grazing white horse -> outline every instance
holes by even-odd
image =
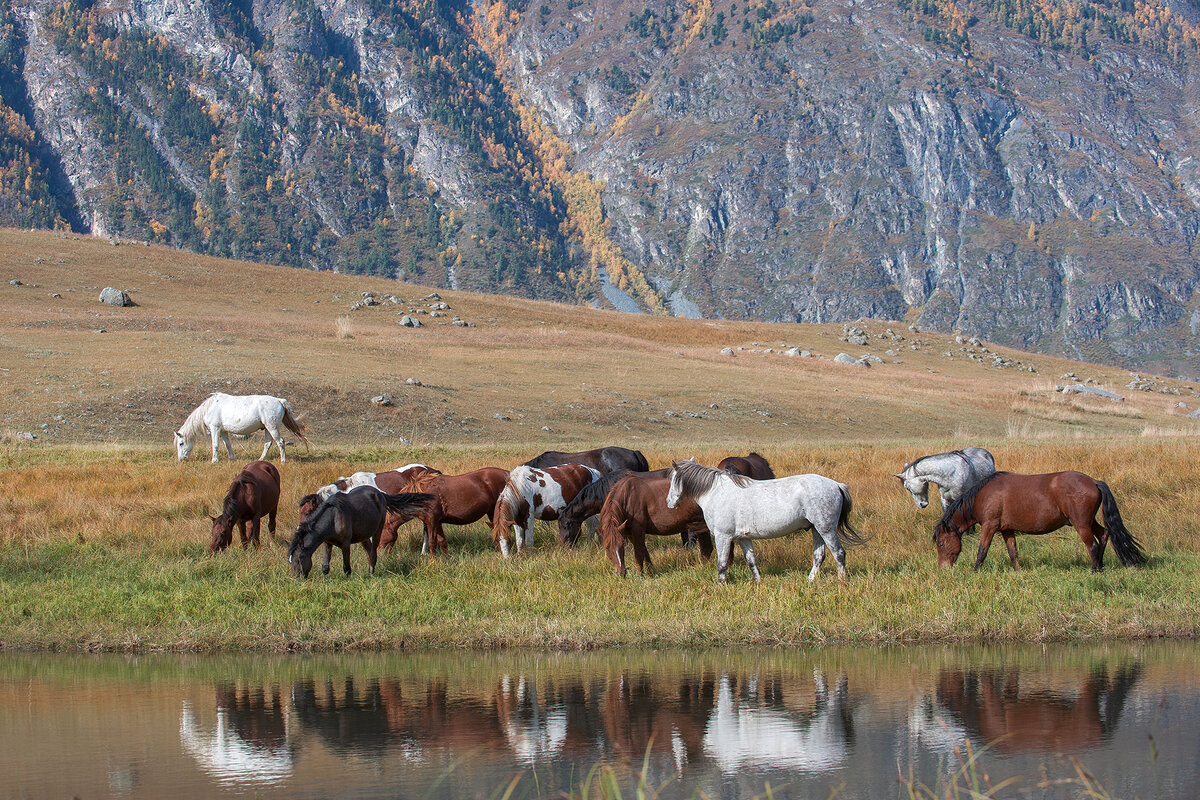
[[[218,446],[223,440],[230,462],[234,457],[229,434],[247,435],[261,429],[265,431],[265,444],[260,460],[265,460],[272,443],[278,447],[281,464],[287,461],[281,425],[292,431],[308,446],[309,442],[304,433],[303,425],[299,423],[286,400],[268,395],[237,396],[216,392],[211,395],[190,414],[174,435],[178,459],[182,461],[188,457],[197,441],[207,436],[211,438],[212,463],[218,462]]]
[[[847,521],[852,505],[848,486],[816,474],[797,475],[771,480],[754,480],[748,477],[706,467],[689,459],[675,462],[670,471],[670,486],[666,500],[668,508],[675,508],[680,498],[692,498],[701,508],[707,526],[712,534],[718,559],[718,580],[725,583],[731,543],[737,541],[757,583],[761,578],[752,544],[753,539],[774,538],[801,530],[813,530],[813,565],[807,580],[814,581],[828,548],[834,553],[839,577],[846,577],[845,554],[838,532],[851,544],[864,544],[867,540]]]
[[[993,455],[984,448],[968,447],[959,450],[925,456],[906,464],[902,472],[895,475],[911,494],[918,508],[923,510],[928,504],[929,483],[938,485],[941,503],[944,510],[974,484],[995,474],[996,470]]]

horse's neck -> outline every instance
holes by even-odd
[[[970,468],[966,460],[956,455],[948,455],[938,459],[931,459],[922,463],[920,473],[922,477],[941,486],[948,482],[958,482]]]

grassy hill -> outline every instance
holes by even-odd
[[[428,287],[203,257],[177,250],[47,233],[0,231],[0,431],[33,431],[41,442],[132,442],[168,446],[172,429],[211,391],[276,394],[291,399],[317,446],[395,444],[401,436],[416,444],[505,442],[543,449],[619,442],[635,446],[670,442],[762,447],[767,443],[911,440],[960,441],[1143,433],[1146,429],[1193,430],[1177,403],[1197,404],[1190,384],[1163,380],[1181,395],[1128,391],[1129,372],[998,348],[991,350],[1038,371],[993,367],[990,353],[973,362],[951,335],[910,331],[903,323],[861,323],[871,335],[894,330],[904,341],[874,338],[861,347],[840,341],[842,326],[767,324],[635,316],[574,306],[438,290],[452,310],[440,318],[418,315],[426,327],[408,330],[396,323],[411,308],[431,309]],[[1053,391],[1068,370],[1127,396],[1126,403],[1064,396]],[[105,285],[126,290],[138,306],[112,309],[96,300]],[[396,294],[404,303],[348,310],[366,291]],[[885,361],[868,369],[832,363],[843,350],[857,357],[871,352]],[[792,345],[813,352],[813,358],[787,357],[780,351]],[[389,393],[393,407],[375,407],[370,397]],[[450,325],[455,314],[476,327]]]
[[[863,347],[840,341],[841,327],[669,319],[446,291],[447,316],[418,315],[425,328],[401,328],[396,319],[430,292],[426,287],[211,259],[168,249],[49,234],[0,230],[0,481],[10,488],[0,500],[0,646],[108,649],[328,649],[345,647],[683,645],[1045,639],[1197,635],[1193,589],[1200,577],[1193,423],[1177,403],[1196,404],[1190,385],[1155,381],[1180,394],[1127,390],[1127,372],[999,349],[999,356],[1038,372],[971,360],[954,337],[914,332],[901,323],[863,323],[874,337]],[[308,427],[313,449],[296,448],[284,470],[279,535],[291,534],[298,497],[340,474],[422,460],[449,472],[519,463],[543,450],[618,443],[643,449],[653,468],[690,454],[710,463],[726,454],[760,450],[781,474],[820,471],[851,486],[855,525],[875,538],[849,555],[850,579],[804,582],[812,551],[807,537],[791,537],[759,547],[764,582],[755,588],[739,556],[729,588],[714,585],[715,567],[669,540],[651,543],[657,576],[618,580],[596,545],[558,551],[545,531],[536,552],[503,562],[483,524],[449,530],[451,555],[431,561],[419,555],[415,529],[367,580],[362,553],[354,553],[355,574],[294,581],[278,546],[208,556],[209,522],[238,466],[259,454],[259,441],[238,443],[236,464],[176,463],[170,433],[208,391],[271,392],[290,398]],[[1012,574],[998,544],[980,575],[969,574],[971,540],[957,569],[939,572],[929,536],[936,509],[919,512],[891,475],[914,456],[969,444],[988,446],[1001,467],[1025,473],[1078,468],[1111,484],[1125,518],[1153,558],[1147,567],[1092,574],[1074,531],[1018,539],[1024,571]],[[1125,402],[1064,396],[1053,389],[1068,370],[1128,396]],[[118,310],[97,302],[104,285],[126,290],[139,305]],[[867,369],[831,361],[841,351],[876,354],[886,362]],[[395,294],[406,302],[349,310],[365,291]],[[812,351],[811,359],[781,355],[788,345]],[[377,408],[369,398],[390,393],[395,405]],[[873,338],[889,327],[905,340]],[[447,325],[456,314],[476,327]],[[37,432],[32,444],[14,434]]]

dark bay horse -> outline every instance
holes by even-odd
[[[1069,524],[1075,528],[1089,553],[1094,573],[1101,571],[1106,543],[1110,539],[1121,562],[1127,566],[1145,563],[1147,559],[1138,541],[1125,527],[1113,495],[1106,484],[1082,473],[1068,471],[1036,475],[999,472],[978,482],[949,506],[934,531],[940,566],[948,568],[954,564],[962,548],[961,537],[977,524],[981,526],[981,538],[974,569],[978,570],[983,563],[993,537],[998,531],[1004,539],[1013,568],[1018,569],[1015,533],[1046,534]],[[1101,526],[1094,517],[1102,510],[1105,526]]]
[[[618,470],[601,475],[600,479],[582,488],[559,515],[559,540],[561,545],[573,547],[579,539],[583,522],[587,519],[599,513],[606,498],[614,485],[620,480],[629,475],[641,475],[656,474],[652,472],[632,472],[628,470]],[[656,471],[665,474],[665,469]]]
[[[548,451],[526,462],[524,466],[541,469],[569,464],[579,464],[593,468],[602,474],[622,469],[637,472],[645,472],[649,470],[648,463],[644,455],[639,451],[616,446],[610,446],[591,450],[572,453],[556,451]]]
[[[238,526],[243,549],[252,541],[256,547],[260,544],[260,523],[263,516],[268,516],[268,530],[273,535],[276,528],[277,507],[280,494],[280,476],[276,467],[267,461],[259,460],[247,465],[231,483],[223,502],[223,509],[219,516],[210,516],[212,523],[212,534],[210,550],[215,553],[231,545],[233,525]],[[247,534],[247,522],[250,527]]]
[[[443,524],[464,525],[473,523],[487,516],[490,525],[496,502],[509,476],[509,471],[494,467],[486,467],[459,475],[423,474],[405,486],[405,490],[430,494],[437,499],[430,512],[420,517],[424,525],[425,547],[430,554],[435,554],[439,546],[444,554],[447,550]],[[379,541],[382,546],[394,546],[398,527],[413,518],[390,512]]]
[[[370,573],[374,574],[379,537],[388,511],[414,516],[431,511],[436,499],[431,495],[415,493],[387,494],[372,486],[363,485],[346,492],[335,492],[319,506],[310,517],[299,524],[289,546],[288,554],[293,576],[307,578],[312,566],[312,554],[322,543],[332,543],[342,549],[344,574],[351,575],[350,548],[353,543],[361,543],[368,556]],[[329,574],[328,559],[323,568],[323,574]]]
[[[723,459],[716,465],[716,469],[731,471],[758,480],[767,480],[777,478],[768,461],[762,456],[756,452],[751,452],[745,456],[729,456]]]
[[[713,554],[713,544],[700,507],[691,499],[682,499],[674,509],[666,507],[666,498],[670,485],[669,470],[659,470],[652,473],[630,474],[617,481],[604,501],[600,514],[600,522],[602,541],[618,575],[626,575],[625,542],[632,544],[639,574],[654,568],[644,541],[647,535],[661,536],[693,533],[705,560]]]

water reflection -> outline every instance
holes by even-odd
[[[983,744],[990,743],[997,751],[1005,753],[1086,751],[1111,738],[1115,731],[1126,701],[1142,672],[1141,664],[1125,663],[1110,673],[1105,666],[1092,666],[1075,687],[1046,686],[1044,676],[1023,674],[1019,668],[942,669],[937,682],[936,702],[960,723],[960,729]]]
[[[58,656],[0,656],[0,753],[19,754],[15,771],[26,784],[0,796],[158,796],[169,785],[175,797],[209,797],[214,789],[260,796],[392,796],[403,785],[406,796],[473,797],[494,795],[518,773],[527,776],[515,797],[569,793],[597,763],[615,770],[624,780],[640,770],[665,798],[703,793],[730,798],[761,796],[766,782],[793,787],[775,796],[826,796],[836,786],[842,798],[896,796],[901,776],[932,786],[953,772],[964,740],[986,750],[992,778],[1044,781],[1044,775],[1073,775],[1063,752],[1083,756],[1116,796],[1152,768],[1167,776],[1158,797],[1188,797],[1200,774],[1192,755],[1200,749],[1200,680],[1195,667],[1200,648],[1192,645],[1163,650],[927,650],[734,653],[480,654],[206,660],[92,660],[84,667]],[[1162,732],[1158,765],[1152,765],[1146,736]],[[1042,788],[1034,796],[1073,796],[1079,792]]]

